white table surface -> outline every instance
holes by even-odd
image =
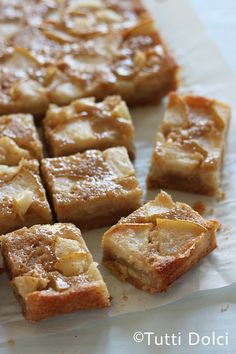
[[[179,353],[183,354],[192,353],[198,354],[203,353],[236,353],[236,285],[221,289],[198,293],[166,306],[143,313],[129,314],[106,319],[101,322],[95,322],[81,329],[62,334],[60,336],[54,335],[36,339],[19,340],[0,346],[0,353],[34,354],[43,353],[89,354],[148,353]],[[188,0],[206,27],[213,40],[220,49],[232,70],[236,73],[236,0]],[[158,336],[166,333],[171,334],[181,332],[182,346],[156,346],[151,335],[151,345],[148,346],[147,333],[142,343],[134,343],[133,334],[138,331],[145,332],[153,332]],[[187,339],[189,331],[196,332],[202,336],[211,335],[213,331],[218,335],[228,334],[228,345],[223,347],[211,345],[203,346],[204,345],[189,346]]]

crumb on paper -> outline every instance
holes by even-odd
[[[123,298],[124,301],[127,301],[128,299],[128,295],[127,294],[123,294],[122,298]]]
[[[7,343],[9,347],[13,347],[15,344],[15,340],[11,339],[10,338],[7,342]]]
[[[229,308],[229,304],[226,304],[222,306],[221,309],[221,313],[226,312]]]
[[[224,200],[226,197],[226,193],[220,190],[219,190],[216,197],[217,197],[217,200],[220,201]]]
[[[0,275],[4,273],[5,271],[5,269],[0,266]]]
[[[198,201],[193,204],[193,209],[199,213],[200,215],[204,215],[206,211],[206,206],[202,201]]]

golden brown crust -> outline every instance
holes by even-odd
[[[24,226],[30,226],[39,223],[48,223],[52,222],[52,217],[51,212],[39,174],[39,164],[37,160],[22,160],[18,166],[14,167],[1,166],[0,175],[0,233],[3,234]]]
[[[198,263],[201,259],[212,251],[216,246],[216,232],[220,224],[216,221],[209,221],[205,220],[189,206],[183,203],[174,203],[170,197],[166,193],[161,192],[154,201],[149,202],[126,218],[121,219],[118,224],[114,226],[104,234],[102,243],[103,251],[103,263],[109,269],[120,279],[124,281],[128,281],[138,288],[152,293],[164,291],[178,278]]]
[[[36,321],[49,318],[49,317],[61,315],[67,313],[74,312],[79,310],[101,308],[105,308],[111,306],[109,296],[106,292],[106,288],[103,288],[102,283],[99,288],[97,285],[92,284],[80,290],[79,289],[72,292],[63,296],[59,294],[51,294],[44,296],[44,294],[34,293],[30,296],[25,307],[23,307],[23,312],[27,319],[32,321]]]
[[[131,117],[127,106],[120,96],[108,96],[103,102],[96,103],[94,98],[88,98],[73,101],[70,105],[62,107],[51,105],[43,122],[45,137],[52,156],[64,156],[74,154],[78,152],[83,152],[89,149],[95,149],[104,150],[111,147],[122,146],[126,147],[131,158],[135,157],[134,134],[134,129]]]
[[[22,306],[23,313],[28,320],[36,321],[61,314],[76,311],[82,309],[104,307],[110,306],[109,295],[105,284],[82,238],[80,231],[73,224],[55,224],[53,225],[36,225],[28,229],[23,228],[12,233],[4,235],[2,242],[2,250],[5,266],[11,281],[14,292]]]
[[[32,2],[26,6],[22,4],[9,5],[8,9],[2,9],[2,15],[0,19],[0,33],[2,23],[2,39],[0,57],[0,114],[7,114],[17,112],[27,112],[37,115],[43,115],[50,103],[65,105],[77,98],[93,96],[100,100],[108,95],[119,94],[131,105],[142,104],[159,99],[177,87],[177,66],[160,37],[155,28],[153,20],[140,1],[129,0],[120,2],[92,0],[79,5],[75,2],[68,5],[66,1],[62,1],[59,5],[53,2],[49,5],[42,1]],[[13,18],[7,18],[10,12]]]
[[[140,188],[132,165],[127,154],[126,148],[121,147],[108,149],[103,152],[96,150],[89,150],[82,154],[77,154],[65,157],[46,159],[42,160],[42,174],[58,221],[63,222],[71,222],[84,229],[90,229],[95,227],[109,225],[114,222],[119,220],[120,217],[128,214],[132,210],[134,210],[141,205],[142,192]]]
[[[147,182],[149,188],[169,188],[203,194],[209,195],[213,195],[217,193],[219,189],[221,172],[226,144],[226,138],[231,114],[230,107],[219,101],[203,97],[186,95],[180,96],[173,92],[169,97],[169,104],[159,131],[157,135],[157,141],[153,152],[151,165],[148,177]]]

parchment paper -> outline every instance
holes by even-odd
[[[228,140],[228,146],[223,173],[222,190],[227,193],[225,199],[219,201],[215,199],[191,194],[170,191],[174,199],[192,204],[197,201],[203,201],[207,206],[210,218],[218,218],[222,224],[222,228],[218,236],[218,249],[202,261],[199,265],[175,282],[167,293],[150,295],[136,289],[128,284],[120,282],[101,266],[99,267],[103,275],[113,299],[111,308],[103,310],[82,311],[33,324],[26,321],[21,314],[20,307],[13,295],[5,275],[0,276],[0,343],[21,337],[36,336],[78,328],[93,320],[101,320],[106,316],[114,316],[129,312],[142,311],[173,302],[189,294],[199,291],[227,286],[236,281],[236,215],[235,211],[236,203],[236,151],[235,147],[236,135],[236,121],[233,113]],[[185,0],[145,0],[146,4],[157,21],[157,25],[181,68],[181,84],[180,91],[206,95],[212,97],[217,98],[231,104],[234,113],[236,106],[236,82],[231,71],[227,67],[221,55],[211,42],[206,32]],[[152,148],[156,132],[162,117],[166,102],[165,101],[161,105],[139,108],[132,110],[132,114],[136,130],[136,137],[137,157],[135,165],[142,188],[145,190],[145,180],[149,165]],[[100,262],[101,258],[100,245],[102,235],[106,229],[104,228],[87,233],[83,235],[87,244],[95,259]],[[146,193],[145,200],[153,199],[157,192]]]

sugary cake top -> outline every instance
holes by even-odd
[[[43,167],[47,174],[48,181],[47,182],[52,185],[52,191],[62,198],[76,198],[80,197],[81,201],[98,197],[102,198],[106,195],[117,193],[118,194],[131,189],[138,188],[138,182],[135,175],[134,169],[129,159],[126,148],[121,147],[116,148],[111,148],[102,152],[98,150],[89,150],[82,154],[80,153],[66,157],[53,158],[49,159],[44,159],[42,163]]]
[[[96,35],[100,33],[106,33],[110,31],[117,31],[123,29],[127,29],[136,25],[139,20],[146,20],[150,18],[146,11],[138,0],[132,0],[130,1],[122,0],[118,2],[111,0],[72,0],[68,1],[64,0],[57,1],[53,0],[49,1],[41,0],[22,0],[21,2],[14,0],[9,3],[9,1],[3,0],[1,3],[1,9],[0,21],[8,24],[8,34],[6,29],[4,35],[9,35],[9,32],[14,33],[18,25],[26,23],[37,27],[44,26],[53,34],[53,30],[58,32],[62,31],[69,35],[78,35],[87,36]],[[15,26],[10,26],[14,20]]]
[[[94,98],[87,98],[74,101],[68,106],[60,107],[53,105],[51,105],[44,120],[44,127],[49,135],[49,139],[53,140],[54,144],[58,144],[63,148],[65,144],[71,144],[76,143],[76,146],[83,148],[83,147],[87,142],[96,144],[100,141],[108,141],[114,139],[122,138],[127,130],[129,135],[133,133],[133,127],[128,108],[125,102],[121,100],[120,96],[109,96],[103,102],[96,103]]]
[[[40,110],[40,104],[43,113],[50,102],[63,105],[68,103],[77,98],[95,94],[105,96],[102,90],[106,92],[117,92],[117,88],[123,80],[143,80],[160,71],[160,64],[167,55],[166,51],[155,29],[154,22],[143,8],[138,1],[124,0],[118,2],[93,0],[79,1],[35,1],[10,2],[1,2],[0,29],[0,104],[12,112],[17,106],[7,107],[13,102],[23,104],[28,100],[28,106],[32,105],[29,109],[35,108],[37,101],[42,100],[36,110]],[[102,91],[98,93],[100,87]]]
[[[104,238],[110,239],[115,242],[123,248],[126,243],[127,252],[131,251],[140,254],[146,254],[147,260],[151,264],[162,261],[160,264],[163,264],[164,259],[171,261],[171,257],[179,257],[192,247],[199,237],[210,231],[217,230],[219,226],[218,221],[208,221],[203,218],[189,206],[183,203],[174,203],[170,196],[164,192],[160,192],[154,200],[149,202],[125,218],[122,218],[118,224],[114,226],[105,233]]]
[[[230,109],[227,105],[215,100],[197,96],[180,96],[173,92],[169,97],[169,104],[162,123],[160,127],[160,132],[157,136],[157,142],[155,151],[157,155],[161,155],[169,156],[174,162],[174,156],[176,156],[176,160],[182,156],[182,159],[192,167],[201,166],[201,168],[212,169],[218,168],[221,162],[221,156],[225,141],[225,136],[230,118]]]
[[[59,223],[52,225],[36,225],[29,228],[25,227],[21,229],[3,236],[2,242],[3,252],[10,275],[21,296],[25,296],[29,293],[39,290],[55,291],[59,291],[69,290],[72,285],[79,287],[89,282],[100,280],[96,269],[96,265],[81,236],[80,230],[72,224],[66,224]]]
[[[17,80],[32,80],[38,82],[49,91],[52,87],[57,85],[59,80],[62,82],[69,82],[71,78],[77,79],[77,82],[73,80],[75,85],[82,90],[87,87],[87,89],[93,89],[88,85],[90,81],[95,79],[106,80],[110,85],[114,84],[117,79],[127,79],[134,78],[137,73],[147,75],[156,72],[158,66],[165,55],[165,51],[161,44],[154,30],[152,23],[150,23],[137,30],[138,34],[130,34],[125,37],[120,34],[108,34],[86,40],[74,38],[70,41],[63,41],[59,38],[49,39],[40,29],[30,28],[22,29],[12,43],[8,43],[0,56],[1,86],[3,93]]]
[[[51,128],[56,128],[61,125],[66,125],[74,120],[79,120],[84,121],[87,117],[90,122],[95,124],[98,120],[100,125],[96,128],[99,129],[99,126],[105,124],[109,118],[112,123],[115,119],[113,118],[123,118],[126,124],[131,120],[128,108],[126,104],[121,98],[120,96],[108,96],[104,101],[96,103],[94,97],[75,100],[71,104],[67,106],[59,107],[55,105],[50,105],[49,109],[47,112],[46,118],[44,120],[45,125]],[[124,121],[120,119],[121,123]]]

